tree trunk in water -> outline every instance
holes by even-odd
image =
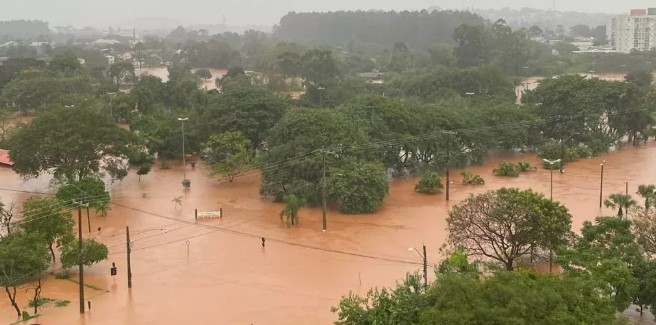
[[[49,248],[50,251],[51,253],[53,265],[55,262],[55,255],[54,251],[53,246],[54,243],[50,243]]]
[[[12,305],[15,309],[17,313],[18,318],[19,317],[21,316],[21,312],[19,307],[16,302],[16,286],[12,287],[13,289],[13,296],[12,293],[10,291],[8,286],[5,286],[5,290],[7,293]]]
[[[620,205],[618,212],[618,216],[621,217],[623,216],[623,209]]]
[[[37,285],[35,288],[34,299],[33,297],[34,305],[34,315],[37,315],[38,311],[39,304],[40,298],[41,288],[42,282],[41,284],[41,280],[39,277],[37,284]]]

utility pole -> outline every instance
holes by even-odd
[[[127,250],[127,268],[128,284],[128,288],[132,288],[132,280],[131,265],[131,261],[130,257],[131,253],[131,245],[129,231],[129,226],[126,226],[126,230]]]
[[[600,164],[601,168],[600,185],[600,186],[599,207],[602,208],[603,194],[603,184],[604,170],[605,160]]]
[[[184,122],[188,120],[190,118],[177,118],[179,119],[177,120],[181,122],[182,142],[182,152],[183,172],[183,181],[186,181],[186,171],[185,152],[185,139],[184,126]]]
[[[323,231],[324,233],[327,229],[327,215],[326,188],[326,171],[325,152],[322,159],[323,168],[322,185],[322,205],[323,227]]]
[[[452,131],[446,131],[448,132],[444,132],[448,135],[447,144],[447,153],[446,174],[446,201],[450,201],[450,163],[451,159],[450,154],[451,139],[451,135],[453,135],[457,133]]]
[[[82,230],[82,226],[81,222],[82,218],[82,203],[74,201],[78,206],[78,247],[79,261],[78,259],[79,265],[79,289],[80,309],[80,313],[83,314],[85,313],[85,309],[84,286],[83,261],[83,247]]]
[[[424,287],[426,291],[428,287],[427,278],[427,256],[426,247],[424,243],[423,248],[423,268],[424,286]]]

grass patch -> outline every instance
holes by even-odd
[[[64,270],[60,272],[58,272],[54,274],[56,279],[59,279],[66,280],[70,278],[70,272],[69,274],[68,270]]]
[[[91,289],[99,291],[103,291],[108,292],[108,291],[102,288],[89,284],[85,284],[84,286]],[[70,278],[66,280],[79,284],[79,281],[78,281],[74,279],[70,279]]]
[[[55,301],[55,299],[48,298],[46,297],[42,297],[44,298],[40,298],[35,301],[33,300],[29,300],[28,305],[30,307],[39,307],[43,306],[51,302]]]
[[[65,307],[70,304],[70,301],[68,300],[59,300],[61,301],[56,301],[55,304],[56,307]]]

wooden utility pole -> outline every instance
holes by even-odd
[[[327,229],[327,215],[326,188],[326,172],[325,153],[322,160],[323,164],[323,168],[322,185],[322,204],[323,226],[324,233]]]
[[[423,268],[424,286],[424,287],[426,291],[428,287],[427,278],[427,256],[426,247],[424,243],[423,248]]]
[[[82,207],[81,203],[77,202],[78,206],[78,247],[79,253],[78,251],[79,257],[79,285],[80,313],[83,314],[85,313],[85,308],[84,287],[83,261],[83,250],[82,227],[82,222],[81,224],[82,216]]]
[[[132,288],[132,282],[131,263],[131,257],[130,259],[131,251],[131,245],[129,231],[129,226],[126,226],[126,230],[127,250],[127,270],[128,284],[128,288]]]

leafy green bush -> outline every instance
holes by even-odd
[[[460,174],[463,176],[463,184],[466,185],[484,185],[485,181],[480,175],[471,173],[472,172],[464,172]]]
[[[520,161],[517,166],[518,166],[519,170],[522,172],[536,169],[536,168],[532,166],[529,162],[525,161]]]
[[[499,176],[518,177],[520,172],[518,166],[512,163],[506,162],[500,164],[497,168],[493,170],[494,175]]]
[[[70,274],[68,270],[63,270],[60,272],[55,273],[55,278],[58,279],[64,279],[62,280],[68,279],[70,278]]]
[[[36,302],[33,300],[29,300],[28,305],[30,307],[35,307],[35,303],[37,307],[40,307],[56,300],[53,299],[44,297],[43,298],[39,298]]]
[[[426,171],[423,175],[415,187],[415,191],[420,193],[431,194],[437,194],[442,192],[443,186],[441,181],[441,177],[439,173],[434,171]]]

